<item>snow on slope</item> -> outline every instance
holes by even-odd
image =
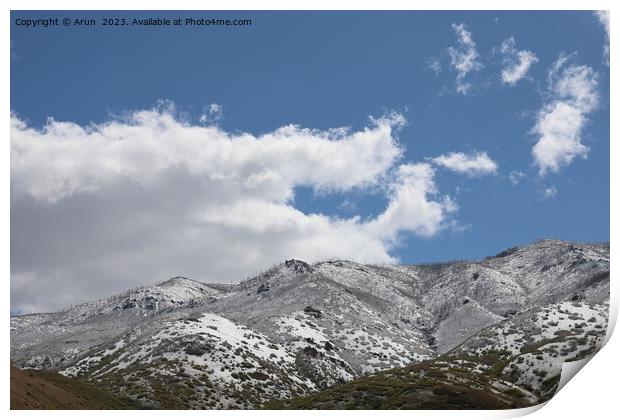
[[[544,397],[550,397],[554,391],[564,362],[582,359],[596,352],[602,345],[605,336],[608,320],[609,300],[602,303],[588,303],[576,301],[566,301],[530,310],[513,318],[483,330],[450,352],[458,357],[464,355],[482,356],[489,353],[500,354],[501,362],[496,372],[500,377],[537,393]]]
[[[567,328],[560,316],[546,314],[548,323],[539,326],[541,337],[526,331],[528,314],[558,304],[557,313],[570,300],[571,307],[595,305],[597,314],[566,315],[599,320],[606,327],[605,306],[609,284],[609,246],[546,240],[524,247],[511,249],[479,262],[459,262],[411,266],[364,265],[348,261],[327,261],[312,265],[292,259],[236,286],[208,285],[180,277],[150,287],[140,288],[114,297],[77,306],[56,314],[43,314],[11,318],[11,360],[19,366],[56,369],[95,380],[118,393],[127,394],[147,405],[162,407],[259,407],[269,398],[285,398],[305,394],[375,372],[431,360],[478,337],[489,349],[502,352],[522,340],[554,340],[548,335]],[[531,392],[545,393],[560,360],[543,346],[540,352],[508,353],[501,358],[521,373],[507,377],[523,385],[535,381]],[[590,339],[598,328],[590,325],[580,337],[568,338],[566,351],[552,347],[565,359],[585,354],[584,333],[588,348],[597,345]],[[494,387],[503,388],[505,379],[493,379]],[[481,372],[491,367],[482,365],[471,368]],[[454,360],[448,366],[469,361]],[[502,337],[513,337],[509,343]]]
[[[403,368],[384,371],[355,380],[343,386],[327,390],[302,398],[270,402],[267,408],[302,409],[430,409],[498,409],[527,407],[539,404],[551,398],[557,388],[563,362],[590,356],[599,349],[604,338],[608,311],[608,302],[598,303],[586,303],[577,299],[531,309],[479,332],[449,352],[430,360]]]
[[[73,361],[90,348],[106,342],[133,326],[149,321],[150,317],[162,313],[190,307],[195,307],[205,301],[216,300],[215,296],[222,294],[220,289],[183,277],[176,277],[154,286],[137,288],[108,298],[73,306],[57,313],[25,315],[11,318],[11,356],[20,366],[39,369],[61,367]]]
[[[426,341],[425,329],[430,329],[432,324],[429,316],[414,303],[399,305],[364,290],[351,288],[322,273],[318,264],[312,267],[300,261],[291,260],[239,285],[223,299],[206,306],[209,310],[263,332],[273,340],[285,343],[291,347],[310,346],[319,351],[326,346],[335,348],[337,355],[321,362],[326,365],[321,373],[314,372],[315,381],[325,386],[348,379],[350,375],[334,377],[329,373],[344,363],[357,375],[392,367],[397,367],[429,357],[433,354],[432,348]],[[310,365],[315,367],[320,364],[314,359]],[[322,382],[316,378],[327,375]],[[381,357],[375,355],[381,347]]]
[[[160,328],[145,330],[141,328],[133,330],[107,349],[99,349],[60,373],[71,376],[89,376],[108,383],[113,378],[122,378],[119,383],[124,392],[147,405],[158,405],[157,393],[166,393],[171,400],[186,391],[187,386],[174,380],[180,376],[202,379],[198,381],[188,381],[193,396],[185,402],[195,408],[246,408],[251,406],[250,401],[261,401],[301,395],[315,388],[313,383],[298,373],[296,365],[296,354],[289,349],[271,341],[262,334],[214,314],[207,313],[195,316],[186,316],[161,320]]]

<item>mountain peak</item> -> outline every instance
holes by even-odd
[[[314,271],[314,269],[307,263],[301,260],[293,259],[289,260],[285,260],[284,266],[292,270],[296,273],[300,274],[305,273],[310,273]]]
[[[174,285],[185,285],[190,286],[194,285],[199,286],[204,286],[204,284],[195,280],[189,278],[184,276],[174,276],[169,279],[156,284],[156,286],[162,287],[166,287]]]

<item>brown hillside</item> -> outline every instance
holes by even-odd
[[[132,408],[129,403],[118,399],[92,385],[76,379],[65,377],[57,373],[47,371],[21,370],[11,366],[10,375],[10,406],[11,410],[30,409],[128,409]]]

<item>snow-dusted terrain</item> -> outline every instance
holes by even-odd
[[[349,261],[326,261],[310,265],[297,259],[287,261],[237,285],[205,284],[181,277],[54,313],[11,317],[11,359],[17,367],[46,368],[99,383],[115,393],[134,399],[144,406],[179,408],[258,408],[268,401],[302,396],[387,369],[421,365],[476,374],[494,373],[489,386],[496,393],[522,394],[523,405],[550,397],[564,361],[584,357],[599,349],[606,331],[609,293],[609,246],[546,240],[524,247],[511,249],[479,262],[461,262],[421,265],[364,265]]]

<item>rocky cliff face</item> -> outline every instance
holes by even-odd
[[[464,387],[475,373],[489,374],[485,389],[508,406],[525,406],[552,396],[562,361],[586,356],[600,347],[606,330],[609,289],[609,246],[546,240],[524,247],[510,249],[482,261],[419,265],[364,265],[349,261],[326,261],[310,265],[300,260],[287,261],[235,286],[203,284],[186,278],[175,278],[158,285],[137,289],[106,299],[80,305],[58,313],[21,316],[11,319],[11,360],[21,367],[48,368],[99,383],[117,395],[128,396],[143,405],[157,407],[231,408],[260,407],[268,401],[306,396],[323,389],[323,393],[353,385],[393,368],[445,374],[447,383],[459,377]],[[364,405],[349,397],[350,404]]]

